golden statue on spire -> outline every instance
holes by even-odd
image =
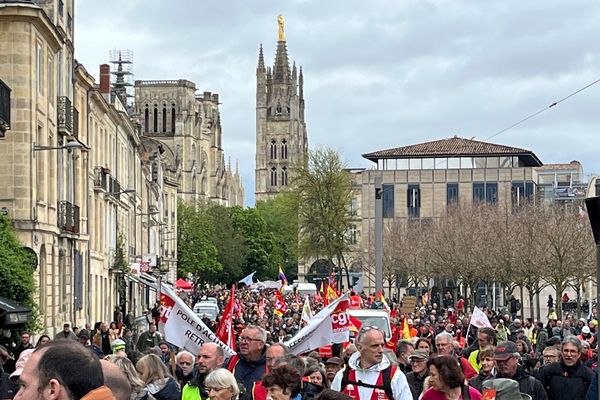
[[[284,28],[284,19],[283,15],[279,14],[277,18],[278,26],[278,41],[286,41],[285,37]]]

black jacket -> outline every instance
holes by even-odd
[[[520,392],[530,395],[532,398],[532,400],[547,400],[548,398],[546,391],[544,387],[540,381],[527,373],[521,366],[517,366],[517,371],[514,376],[509,378],[516,381],[519,383],[519,388]],[[509,377],[503,377],[498,374],[496,377],[499,378],[507,378]]]
[[[579,360],[574,366],[569,367],[561,362],[557,362],[549,364],[542,369],[539,374],[540,379],[545,388],[550,400],[561,400],[565,399],[574,400],[581,400],[585,399],[586,394],[593,378],[593,372],[588,368],[583,366]]]
[[[423,376],[419,376],[412,371],[406,374],[406,379],[410,388],[413,400],[418,400],[423,390],[423,385],[425,378],[429,375],[426,372]]]
[[[493,369],[491,374],[485,374],[482,369],[478,375],[472,378],[469,382],[469,386],[470,386],[476,389],[480,392],[482,393],[483,391],[483,382],[489,379],[493,379],[495,377],[497,370]]]

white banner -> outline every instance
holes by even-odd
[[[249,287],[253,284],[253,276],[255,275],[256,271],[253,272],[245,277],[239,281],[239,283],[243,283]]]
[[[163,325],[163,330],[166,340],[176,346],[184,349],[194,354],[198,354],[198,350],[205,342],[213,342],[219,345],[223,350],[226,358],[235,354],[235,351],[219,340],[216,336],[188,306],[173,291],[163,284],[161,292],[161,317],[160,321]]]
[[[280,289],[282,285],[280,281],[265,281],[261,282],[257,282],[252,284],[250,288],[260,290],[267,289]]]
[[[302,311],[301,321],[304,321],[308,323],[313,318],[313,314],[311,309],[310,307],[310,303],[309,296],[307,295],[303,306]]]
[[[493,328],[486,314],[480,309],[476,306],[475,305],[470,322],[470,325],[473,325],[479,328],[486,327]]]
[[[285,343],[291,354],[300,354],[328,345],[335,343],[343,343],[349,341],[349,321],[347,311],[349,307],[349,300],[347,295],[343,295],[324,308],[311,319],[306,326],[301,329],[295,336]]]

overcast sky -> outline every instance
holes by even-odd
[[[187,79],[195,82],[200,92],[207,90],[220,93],[225,156],[239,160],[246,191],[246,205],[254,204],[255,104],[255,74],[259,44],[263,42],[266,63],[274,62],[277,34],[277,14],[284,14],[289,57],[304,68],[306,117],[310,148],[325,145],[338,149],[349,167],[369,167],[373,164],[361,157],[363,153],[458,135],[485,140],[497,132],[600,78],[600,1],[530,0],[526,1],[322,0],[269,1],[255,0],[173,0],[168,2],[156,0],[80,0],[75,3],[75,56],[97,80],[99,64],[107,62],[110,49],[133,49],[135,79]],[[600,172],[600,83],[489,141],[533,150],[544,163],[582,161],[586,175]]]

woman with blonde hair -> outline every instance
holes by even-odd
[[[179,400],[181,396],[180,388],[175,379],[169,373],[166,366],[159,357],[153,354],[150,354],[143,357],[137,362],[136,367],[140,377],[149,393],[154,396],[158,400]]]
[[[148,391],[145,387],[145,383],[140,378],[132,362],[128,358],[114,355],[110,355],[105,358],[119,367],[124,374],[126,378],[131,384],[132,392],[130,400],[153,400],[155,399]]]
[[[204,384],[209,396],[210,400],[238,400],[240,391],[236,380],[233,374],[225,368],[218,368],[209,373],[205,380]]]

